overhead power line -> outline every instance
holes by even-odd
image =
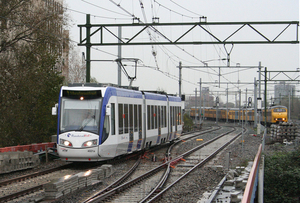
[[[128,15],[114,11],[108,9],[103,7],[101,7],[95,4],[88,2],[84,0],[81,0],[84,2],[98,8],[111,12],[117,14],[125,16],[129,16]]]
[[[95,15],[91,14],[91,16],[98,18],[108,19],[117,20],[130,20],[133,18],[121,18],[111,17],[103,16]],[[63,10],[68,10],[74,12],[85,15],[87,15],[87,13],[86,13],[72,9],[66,7],[62,7],[65,9]]]
[[[179,15],[185,17],[193,19],[197,18],[196,19],[199,17],[188,16],[181,13],[173,10],[169,8],[168,7],[161,4],[162,3],[157,2],[157,0],[154,0],[155,4],[156,3],[163,8],[169,11]]]
[[[171,2],[183,9],[193,14],[198,15],[202,17],[203,17],[205,16],[199,15],[199,14],[189,10],[182,6],[172,0],[170,0]]]

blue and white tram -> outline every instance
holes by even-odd
[[[78,86],[63,86],[60,92],[58,105],[53,110],[53,115],[58,115],[57,136],[57,151],[62,160],[69,161],[99,161],[111,159],[117,156],[127,154],[177,139],[181,135],[182,129],[181,115],[182,107],[181,99],[178,97],[126,89],[109,86],[105,87],[84,85]]]

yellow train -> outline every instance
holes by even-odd
[[[226,108],[218,108],[218,117],[217,117],[219,121],[226,121],[227,119],[232,122],[237,121],[241,121],[254,122],[255,118],[254,117],[254,108],[241,109],[237,108],[228,108],[228,112]],[[266,120],[268,125],[283,122],[287,122],[288,118],[287,107],[283,106],[272,106],[267,108],[267,118]],[[204,118],[208,119],[209,120],[216,120],[216,108],[210,107],[202,107],[201,110],[202,118],[204,113]],[[190,111],[190,116],[195,119],[195,113],[200,114],[199,110],[199,106],[197,109],[197,112],[195,112],[195,107],[192,107]],[[262,109],[261,118],[261,122],[265,124],[265,111],[266,110]],[[199,118],[199,116],[196,117]]]

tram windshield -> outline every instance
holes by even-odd
[[[60,129],[60,133],[66,132],[69,131],[87,131],[99,134],[100,113],[101,99],[89,99],[83,100],[66,98],[62,98],[61,105],[61,112]]]

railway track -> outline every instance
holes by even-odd
[[[185,163],[188,167],[184,167],[184,169],[189,168],[191,169],[185,170],[183,171],[181,167],[176,167],[172,172],[167,175],[172,176],[170,175],[179,177],[177,178],[173,181],[173,182],[169,184],[163,189],[153,197],[143,200],[143,202],[153,202],[159,199],[160,198],[169,190],[176,184],[178,183],[191,173],[196,169],[202,167],[211,160],[220,152],[242,134],[242,132],[237,133],[233,133],[237,130],[235,129],[233,130],[222,134],[214,139],[211,140],[197,147],[196,147],[183,155],[183,158],[188,157],[188,156],[193,158],[189,159],[192,160],[196,159],[192,157],[200,157],[198,164],[193,162]],[[199,152],[199,150],[197,149],[203,148],[203,150],[206,146],[206,150]],[[210,146],[215,145],[217,146],[212,147]]]
[[[51,169],[40,172],[38,172],[23,176],[0,182],[0,186],[3,190],[7,190],[6,186],[10,185],[15,184],[14,188],[17,190],[10,193],[11,194],[0,196],[0,202],[6,202],[10,200],[12,201],[17,198],[21,196],[25,196],[24,198],[26,199],[26,195],[29,195],[37,191],[41,193],[39,198],[32,201],[39,201],[43,200],[43,185],[46,183],[41,181],[40,184],[35,185],[31,187],[27,186],[26,188],[22,189],[23,188],[19,186],[21,185],[28,185],[24,182],[30,182],[32,178],[37,178],[42,176],[46,174],[52,173],[56,171],[60,171],[64,169],[69,167],[69,164],[67,165],[56,168]],[[110,188],[107,188],[100,193],[103,193],[118,187],[129,177],[130,177],[130,174],[134,172],[134,168],[138,166],[138,164],[134,164],[136,165],[129,170],[127,175],[125,175],[110,185]],[[213,128],[206,130],[202,132],[196,132],[186,135],[182,136],[181,140],[182,139],[186,139],[185,140],[195,137],[218,130],[221,127],[213,127]],[[60,177],[63,177],[63,174],[61,174]],[[165,167],[163,164],[162,168]],[[155,172],[156,170],[152,171]],[[38,182],[40,181],[35,181]]]
[[[133,178],[125,183],[122,184],[105,192],[101,192],[83,201],[84,203],[100,202],[151,202],[156,200],[162,196],[171,187],[190,173],[196,168],[201,167],[211,159],[219,152],[238,137],[242,133],[231,135],[231,139],[216,150],[210,153],[211,154],[200,162],[196,164],[189,170],[182,175],[172,184],[166,187],[165,185],[170,176],[172,169],[177,163],[196,152],[200,149],[222,138],[227,135],[231,134],[236,130],[234,129],[229,131],[218,136],[213,139],[202,144],[172,159],[168,156],[164,163],[148,171],[137,177]],[[176,145],[182,142],[182,140],[171,145],[166,154],[170,157],[172,148]],[[196,135],[190,135],[189,137],[185,137],[185,139],[192,139],[198,136]],[[211,132],[210,130],[205,133]]]
[[[41,176],[51,173],[68,168],[69,167],[71,163],[49,169],[45,169],[45,170],[21,176],[6,180],[0,182],[0,188],[2,188],[2,190],[5,186],[10,185],[16,183],[24,182],[27,180]],[[43,188],[43,184],[38,184],[38,185],[30,187],[27,188],[22,190],[22,189],[0,197],[0,202],[5,202],[11,200],[12,200],[21,196],[41,190]]]

